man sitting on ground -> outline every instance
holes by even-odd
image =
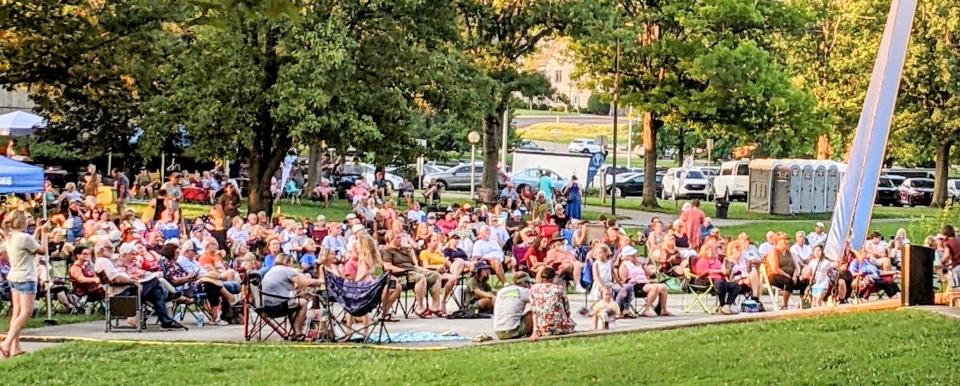
[[[304,288],[322,285],[323,281],[319,279],[313,279],[292,267],[292,258],[285,254],[281,254],[276,257],[273,268],[264,275],[261,282],[264,310],[268,316],[276,317],[294,314],[292,340],[303,340],[303,332],[307,311],[307,300],[295,296],[296,287]]]
[[[532,313],[526,308],[530,300],[530,287],[535,282],[524,272],[516,272],[513,277],[514,284],[503,288],[497,291],[494,313],[494,330],[498,339],[503,340],[529,337],[532,333]]]
[[[466,289],[464,295],[464,302],[467,307],[472,307],[479,313],[489,313],[493,311],[496,295],[489,283],[490,267],[487,263],[481,261],[476,264],[473,274],[466,284]]]

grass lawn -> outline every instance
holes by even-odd
[[[612,138],[613,132],[612,125],[593,125],[569,123],[539,123],[523,128],[518,129],[518,134],[521,138],[534,140],[563,143],[565,144],[576,138],[583,138],[594,139],[601,135],[605,135]],[[626,138],[628,130],[625,124],[619,128],[618,135],[622,138]],[[556,137],[554,134],[554,128],[558,131]]]
[[[80,323],[97,320],[104,320],[104,315],[99,313],[95,313],[91,315],[77,315],[55,314],[54,318],[58,320],[59,324],[69,324]],[[45,326],[43,322],[46,316],[46,313],[35,318],[31,318],[28,322],[26,328],[36,328]],[[10,318],[8,314],[0,317],[0,332],[4,332],[8,330]]]
[[[318,349],[262,344],[232,345],[146,345],[111,343],[71,343],[14,359],[0,361],[0,371],[6,384],[89,385],[140,384],[159,381],[163,384],[227,384],[246,385],[301,384],[460,384],[464,385],[519,384],[817,384],[952,384],[960,370],[960,362],[952,359],[960,342],[960,323],[921,311],[890,311],[802,319],[713,326],[662,331],[434,351],[392,351],[363,348]]]
[[[827,221],[831,219],[832,213],[784,215],[748,212],[745,202],[732,202],[728,212],[728,218],[732,219],[753,220],[820,220]],[[874,212],[873,219],[896,219],[911,218],[923,216],[935,216],[939,214],[940,209],[925,207],[888,207],[876,206]],[[640,210],[652,212],[671,214],[678,214],[683,203],[690,200],[667,200],[657,199],[661,208],[649,209],[641,207],[642,198],[637,197],[617,198],[617,208]],[[708,216],[714,216],[716,212],[715,203],[710,201],[701,201],[701,207]],[[587,197],[585,202],[589,205],[603,205],[599,197]],[[607,199],[607,206],[609,206],[609,197]]]

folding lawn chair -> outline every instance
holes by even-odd
[[[359,329],[350,324],[339,323],[340,317],[331,317],[333,312],[327,312],[327,326],[328,330],[324,333],[333,340],[351,341],[356,333],[363,331],[362,343],[387,343],[392,342],[385,322],[382,304],[382,294],[389,281],[390,275],[383,275],[374,281],[358,282],[348,281],[341,277],[324,272],[325,278],[326,292],[338,303],[343,307],[342,317],[348,314],[355,318],[362,318],[373,312],[372,316]],[[378,333],[376,342],[371,339],[371,328]]]
[[[691,311],[695,305],[699,306],[703,312],[709,315],[713,313],[713,309],[706,305],[715,292],[712,281],[709,277],[707,272],[697,276],[688,270],[685,274],[684,284],[683,287],[686,293],[693,296],[693,301],[685,305],[682,305],[683,312],[687,313]]]
[[[102,271],[96,273],[102,283],[109,283],[108,286],[115,289],[114,291],[107,291],[107,293],[116,292],[117,294],[112,296],[108,295],[104,303],[105,315],[105,332],[109,333],[114,330],[135,330],[140,333],[145,327],[146,318],[141,301],[141,291],[139,286],[128,284],[119,284],[111,283],[104,272]],[[129,318],[137,318],[136,322],[136,326],[131,326],[122,324],[122,322]],[[134,289],[133,294],[119,294],[120,293],[127,293],[130,288]]]
[[[765,264],[760,264],[758,268],[761,281],[761,288],[760,290],[761,294],[757,297],[762,299],[764,291],[770,297],[770,301],[772,305],[774,311],[779,311],[780,307],[777,289],[770,284],[769,277],[766,271]]]
[[[264,297],[279,299],[285,302],[289,301],[293,298],[262,292],[261,287],[262,276],[257,272],[247,272],[244,283],[245,293],[243,309],[244,339],[249,342],[255,335],[259,341],[270,338],[274,333],[286,341],[293,336],[293,324],[291,319],[297,310],[293,309],[286,309],[280,312],[274,312],[265,307]],[[269,328],[269,332],[264,338],[263,330]]]

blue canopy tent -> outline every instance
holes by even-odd
[[[44,191],[44,173],[42,168],[25,163],[13,160],[7,157],[0,156],[0,194],[21,193],[32,193]],[[52,319],[52,297],[50,291],[52,284],[52,274],[47,274],[48,280],[46,294],[48,317],[45,322],[49,324],[56,324],[56,320]],[[47,219],[46,195],[41,195],[44,196],[43,209],[44,218]],[[48,269],[52,267],[49,260],[49,253],[44,258],[44,263],[47,264]],[[42,239],[45,247],[48,247],[46,235]]]
[[[44,175],[42,168],[0,156],[0,194],[17,193],[34,193],[43,191]]]

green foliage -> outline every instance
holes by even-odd
[[[130,148],[129,140],[133,137],[137,123],[139,101],[152,91],[154,75],[149,64],[160,59],[166,46],[157,40],[163,18],[176,15],[166,1],[125,0],[121,1],[51,0],[31,0],[0,3],[0,61],[0,84],[9,89],[23,87],[30,90],[30,97],[41,114],[48,118],[49,124],[40,137],[51,143],[69,143],[84,153],[101,153],[109,150],[125,152]],[[51,148],[37,148],[42,154]]]
[[[944,225],[953,225],[960,224],[960,203],[951,201],[931,214],[924,214],[911,219],[907,228],[911,237],[914,237],[915,243],[919,244],[924,237],[938,234]]]
[[[742,2],[718,0],[698,1],[609,1],[608,7],[617,11],[597,20],[578,37],[575,48],[582,74],[590,77],[596,87],[609,92],[613,89],[613,53],[619,44],[621,53],[620,91],[622,103],[653,114],[669,126],[681,126],[706,133],[715,138],[729,138],[744,142],[756,142],[770,157],[812,153],[812,147],[800,141],[820,129],[808,116],[814,104],[811,97],[791,84],[789,76],[773,46],[771,37],[793,33],[802,23],[798,12],[779,1]]]
[[[957,361],[951,359],[960,340],[960,324],[948,318],[922,310],[898,310],[791,319],[578,338],[432,351],[382,350],[369,348],[292,346],[288,344],[203,344],[71,343],[0,362],[0,370],[9,384],[59,384],[112,385],[143,379],[159,379],[172,384],[234,384],[238,385],[301,384],[317,379],[334,384],[411,384],[436,385],[553,384],[803,384],[951,384],[960,368]],[[332,364],[313,366],[305,373],[305,363]],[[586,358],[603,358],[603,366]],[[723,360],[712,359],[717,352],[725,355]]]
[[[609,102],[602,100],[600,94],[592,94],[589,98],[585,112],[590,114],[605,115],[609,114],[610,110],[610,106]]]

